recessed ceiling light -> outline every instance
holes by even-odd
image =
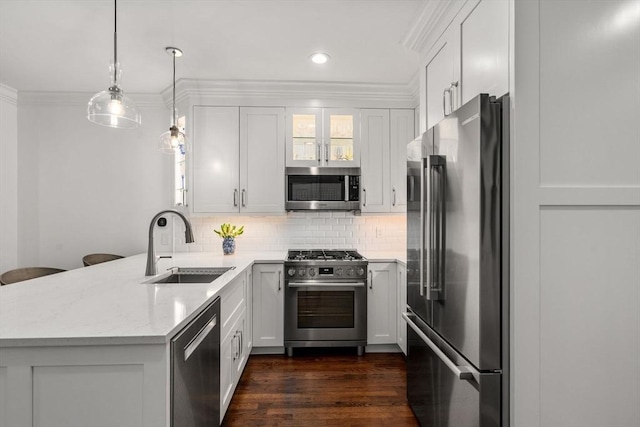
[[[328,54],[320,52],[311,55],[309,59],[316,64],[323,64],[327,62],[328,62],[329,58],[330,58]]]

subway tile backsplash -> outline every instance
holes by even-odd
[[[186,245],[181,237],[182,233],[176,233],[176,251],[203,252],[222,252],[222,239],[212,231],[225,222],[245,226],[245,233],[236,239],[236,251],[251,251],[324,248],[323,249],[352,248],[362,251],[403,251],[406,245],[406,224],[404,215],[357,216],[344,212],[291,212],[284,216],[238,216],[192,217],[190,220],[194,229],[195,244]]]

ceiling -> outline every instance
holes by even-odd
[[[172,57],[165,52],[165,47],[174,46],[184,51],[184,56],[177,59],[177,79],[368,83],[400,85],[410,84],[418,71],[419,54],[403,46],[402,42],[428,0],[119,0],[117,6],[118,58],[123,70],[121,85],[127,93],[160,93],[172,85]],[[0,0],[0,82],[19,91],[96,92],[106,89],[109,84],[108,66],[113,57],[114,0]],[[331,57],[330,63],[320,66],[312,64],[307,58],[315,51],[326,51]]]

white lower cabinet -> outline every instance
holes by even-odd
[[[170,385],[170,353],[168,344],[125,344],[121,345],[101,345],[0,347],[0,427],[56,427],[79,426],[85,427],[126,426],[156,427],[169,425]]]
[[[222,321],[220,353],[220,423],[224,417],[249,356],[252,344],[252,332],[247,319],[250,315],[247,308],[251,306],[249,298],[250,292],[247,279],[251,277],[247,272],[237,277],[234,282],[226,286],[221,295],[221,317]]]
[[[247,339],[247,327],[246,316],[247,312],[245,308],[231,327],[226,337],[222,338],[220,350],[221,355],[220,368],[220,422],[221,422],[231,401],[234,392],[247,361],[250,350],[246,347]]]
[[[254,347],[284,347],[284,289],[283,264],[255,264],[253,267],[253,325]]]
[[[395,262],[375,263],[370,262],[368,266],[367,321],[367,344],[397,344],[397,277],[397,267]]]

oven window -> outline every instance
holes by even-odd
[[[355,308],[354,300],[355,296],[355,291],[300,291],[297,293],[298,301],[298,328],[354,328]]]
[[[288,201],[341,201],[345,200],[345,176],[341,175],[336,176],[334,175],[307,176],[301,175],[288,175]]]

